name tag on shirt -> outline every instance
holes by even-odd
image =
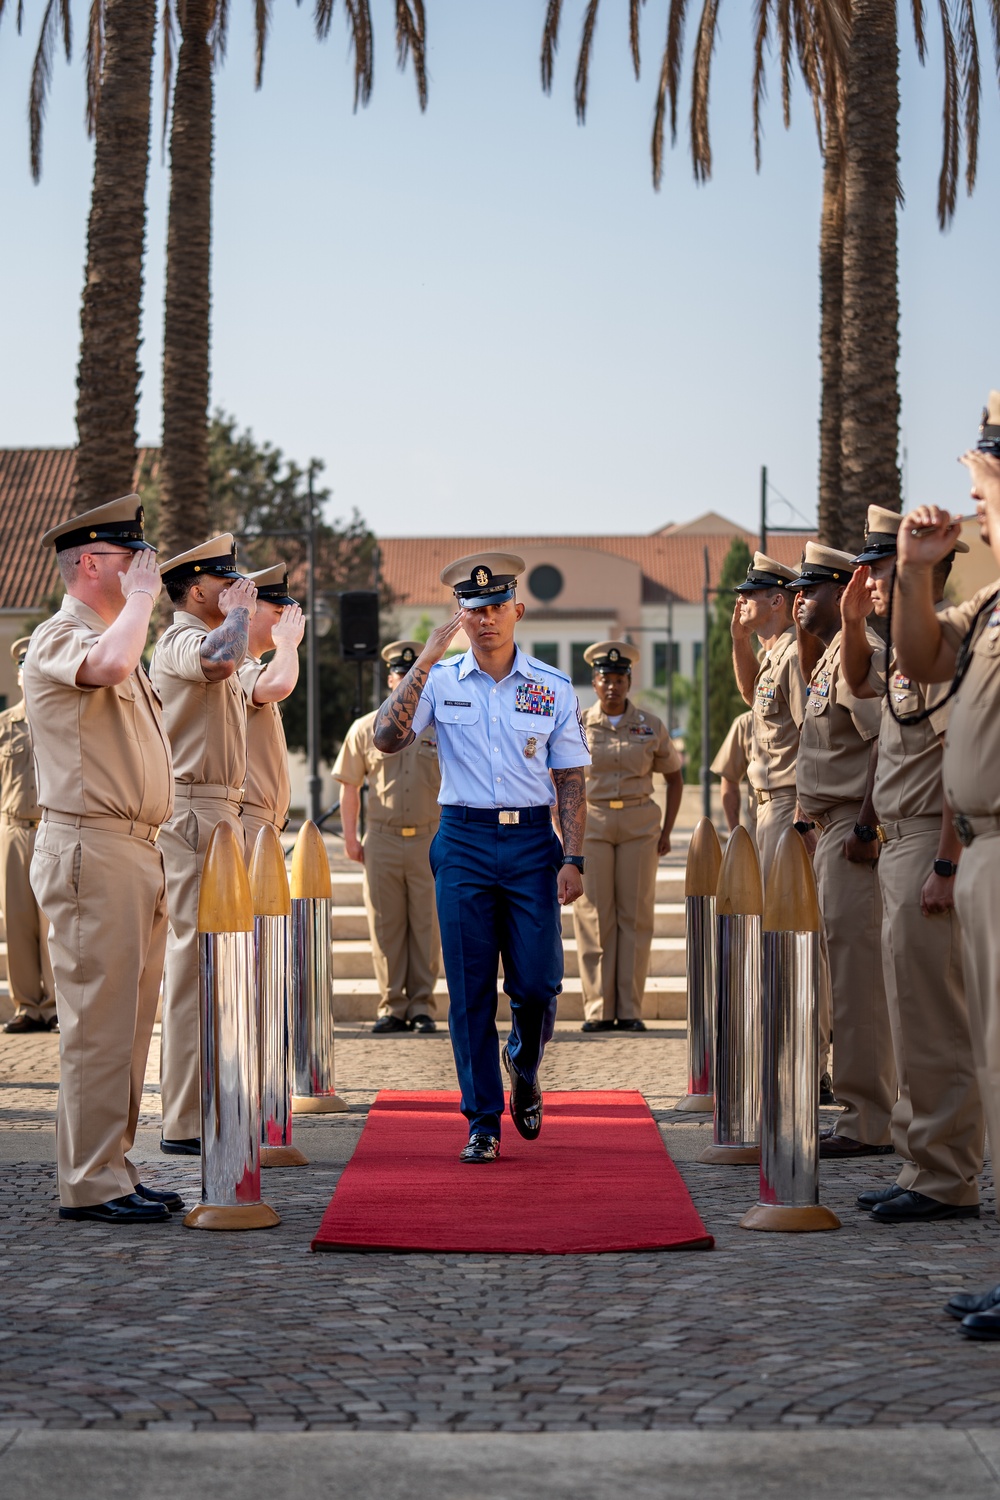
[[[459,700],[445,700],[444,706],[466,708],[472,707],[471,701]]]
[[[516,690],[515,712],[547,716],[554,716],[555,690],[539,683],[528,682],[518,686]]]

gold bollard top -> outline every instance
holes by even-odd
[[[794,828],[788,827],[780,837],[767,884],[763,923],[763,930],[793,932],[819,932],[821,927],[820,913],[812,863],[803,838]]]
[[[740,825],[730,835],[722,861],[717,888],[716,915],[761,915],[763,910],[763,892],[758,859],[748,830]]]
[[[291,911],[289,886],[283,849],[277,832],[271,824],[263,824],[258,833],[249,869],[249,876],[254,916],[289,916]]]
[[[198,907],[198,929],[200,933],[212,934],[253,931],[253,908],[243,852],[232,827],[223,821],[214,828],[206,853],[200,881]]]
[[[310,819],[303,823],[296,840],[293,851],[291,877],[291,899],[311,898],[329,899],[332,894],[329,861],[320,831]]]
[[[722,850],[715,826],[709,818],[703,816],[696,825],[689,847],[685,875],[685,897],[716,896],[722,859]]]

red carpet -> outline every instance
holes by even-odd
[[[561,1254],[662,1249],[708,1249],[713,1244],[662,1141],[646,1102],[639,1092],[546,1092],[543,1133],[535,1143],[524,1142],[505,1118],[501,1159],[495,1164],[469,1167],[456,1159],[468,1135],[457,1093],[384,1091],[377,1096],[357,1147],[340,1180],[312,1246],[314,1250],[360,1250]]]

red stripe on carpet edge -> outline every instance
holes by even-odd
[[[468,1135],[457,1092],[382,1090],[372,1106],[354,1154],[344,1170],[312,1245],[312,1250],[459,1253],[568,1254],[677,1249],[710,1249],[714,1245],[664,1144],[646,1101],[640,1092],[546,1092],[543,1132],[536,1142],[524,1142],[505,1117],[501,1157],[496,1164],[469,1167],[456,1159]]]

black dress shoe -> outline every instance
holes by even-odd
[[[48,1023],[44,1020],[22,1013],[6,1023],[3,1027],[4,1034],[24,1034],[48,1031]]]
[[[819,1105],[823,1107],[836,1106],[839,1102],[834,1094],[831,1075],[827,1072],[821,1076],[819,1083],[819,1095],[818,1099]]]
[[[134,1186],[133,1195],[149,1203],[162,1204],[171,1213],[182,1211],[184,1207],[184,1202],[180,1195],[173,1191],[163,1191],[149,1188],[139,1183]]]
[[[994,1307],[983,1311],[971,1313],[962,1319],[961,1326],[963,1334],[974,1339],[987,1340],[1000,1340],[1000,1308]]]
[[[101,1203],[77,1207],[60,1207],[58,1212],[61,1219],[80,1221],[89,1220],[110,1224],[128,1224],[169,1222],[170,1215],[163,1203],[150,1202],[134,1193]]]
[[[393,1015],[386,1015],[378,1018],[372,1028],[372,1035],[382,1035],[410,1031],[410,1023]]]
[[[858,1206],[864,1209],[872,1210],[878,1205],[893,1200],[905,1192],[899,1185],[894,1183],[886,1188],[867,1190],[857,1195],[856,1202]]]
[[[625,1031],[640,1032],[645,1032],[647,1029],[645,1022],[640,1019],[618,1019],[615,1023],[616,1029]]]
[[[538,1138],[542,1124],[543,1108],[542,1093],[536,1078],[533,1084],[526,1081],[511,1062],[506,1044],[502,1051],[502,1061],[510,1081],[509,1107],[512,1120],[519,1134],[529,1142]]]
[[[930,1222],[949,1219],[967,1219],[980,1217],[980,1204],[956,1205],[942,1202],[914,1190],[908,1190],[878,1205],[872,1211],[872,1218],[881,1222]]]
[[[57,1016],[52,1016],[47,1023],[47,1030],[51,1033],[60,1034],[60,1026]]]
[[[1000,1306],[1000,1284],[982,1294],[955,1292],[945,1305],[945,1311],[954,1318],[961,1320],[972,1314],[989,1311]]]
[[[430,1016],[426,1014],[421,1014],[412,1018],[409,1024],[414,1032],[421,1034],[431,1034],[437,1032],[437,1025],[434,1019]]]
[[[160,1145],[160,1151],[165,1154],[172,1155],[180,1155],[201,1156],[201,1138],[177,1139],[172,1139],[161,1138]]]
[[[588,1033],[613,1030],[616,1023],[612,1020],[597,1020],[595,1021],[585,1020],[581,1027],[581,1031]]]
[[[500,1153],[500,1142],[498,1138],[486,1133],[474,1133],[470,1138],[467,1144],[460,1153],[459,1160],[464,1163],[473,1164],[482,1164],[495,1162],[498,1158]]]
[[[845,1135],[840,1135],[834,1129],[819,1133],[819,1158],[827,1160],[845,1159],[864,1156],[878,1156],[892,1154],[893,1148],[892,1144],[882,1145],[873,1145],[857,1141]]]

